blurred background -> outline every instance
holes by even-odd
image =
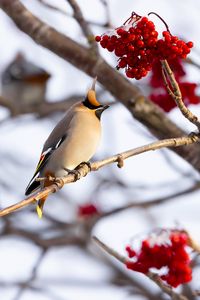
[[[128,271],[118,262],[104,254],[90,239],[91,235],[97,236],[119,252],[125,254],[125,247],[135,235],[139,236],[150,231],[154,228],[161,227],[165,228],[178,226],[187,229],[200,243],[199,220],[199,174],[185,161],[169,150],[161,150],[143,154],[126,160],[123,168],[119,169],[114,165],[106,166],[97,172],[93,172],[78,182],[67,185],[59,192],[49,197],[44,208],[44,217],[39,221],[34,204],[19,211],[0,219],[0,300],[47,300],[108,299],[112,297],[116,300],[129,299],[167,299],[156,286],[142,275]],[[29,37],[20,31],[3,11],[0,11],[0,47],[1,51],[0,66],[1,83],[0,102],[0,208],[6,207],[23,199],[25,189],[35,169],[45,140],[66,109],[76,101],[83,99],[93,79],[88,76],[48,50],[38,45]],[[163,17],[170,26],[172,32],[187,40],[193,40],[195,47],[190,56],[196,63],[200,63],[199,20],[200,2],[193,0],[158,1],[138,0],[131,1],[97,0],[77,0],[85,18],[89,22],[94,34],[100,35],[111,28],[119,27],[130,15],[133,10],[142,16],[153,10]],[[97,93],[99,101],[112,103],[111,108],[105,112],[102,118],[103,132],[102,141],[94,160],[102,159],[117,153],[149,143],[156,140],[147,129],[131,116],[127,109],[98,84]],[[77,22],[73,17],[73,11],[67,0],[40,0],[22,1],[22,3],[35,15],[64,34],[84,45],[88,44]],[[174,108],[168,115],[171,119],[186,131],[190,132],[195,129],[188,121],[183,118],[178,109]],[[196,93],[199,98],[199,68],[188,64],[185,67],[188,81],[197,83]],[[133,84],[137,84],[145,94],[149,95],[148,77],[137,82],[132,80]],[[112,54],[100,49],[101,55],[115,68],[116,60]],[[196,289],[200,288],[198,277],[199,271],[197,258],[193,283]],[[191,110],[200,116],[200,105],[190,105]],[[161,199],[159,204],[139,205],[145,201],[150,201]],[[152,16],[159,29],[164,30],[163,25],[159,20]],[[185,287],[191,299],[197,299],[190,293],[193,285]],[[136,203],[135,207],[129,209],[130,203]],[[170,195],[167,201],[161,200]],[[181,196],[176,196],[179,192],[183,192]]]

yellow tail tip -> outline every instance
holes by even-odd
[[[36,207],[37,214],[39,218],[40,219],[41,219],[43,214],[43,211],[42,206],[41,208],[38,204]]]

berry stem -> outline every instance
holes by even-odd
[[[133,21],[133,24],[134,23],[138,21],[141,17],[141,16],[134,12],[132,12],[131,16],[122,24],[125,25],[128,23],[131,23]],[[135,18],[134,22],[133,20],[134,18]]]
[[[155,15],[163,22],[165,26],[167,31],[171,34],[170,29],[169,31],[169,26],[167,24],[161,16],[154,12],[150,12],[149,14],[148,12],[148,16],[152,15],[151,14]]]

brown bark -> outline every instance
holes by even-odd
[[[109,65],[99,56],[94,53],[92,49],[88,49],[74,41],[70,38],[60,33],[37,18],[23,6],[19,0],[0,0],[0,6],[11,18],[19,29],[27,34],[37,43],[48,49],[69,62],[76,67],[92,77],[97,76],[100,83],[119,101],[126,106],[133,116],[144,125],[159,139],[176,137],[184,135],[184,132],[167,117],[164,112],[146,98],[139,89],[138,87],[132,84],[119,73]],[[174,148],[174,151],[191,164],[196,170],[200,171],[200,145],[198,143],[194,145],[184,146],[180,148]]]

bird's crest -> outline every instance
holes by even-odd
[[[101,105],[97,100],[96,97],[95,85],[97,80],[97,77],[95,77],[93,81],[92,85],[87,94],[87,99],[91,106],[98,107]]]

